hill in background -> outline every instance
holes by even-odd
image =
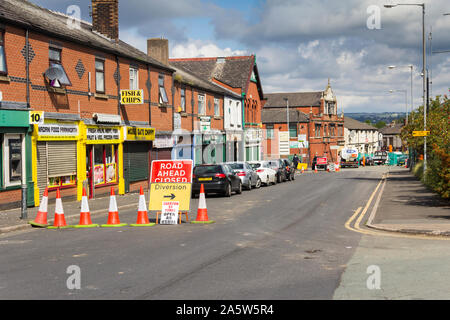
[[[404,119],[406,117],[406,113],[402,112],[384,112],[380,113],[345,113],[344,116],[349,117],[362,122],[366,122],[366,120],[369,120],[374,127],[377,123],[383,122],[386,124],[388,124],[396,120]]]

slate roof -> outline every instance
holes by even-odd
[[[182,69],[196,75],[201,78],[209,80],[216,79],[229,86],[235,88],[241,88],[245,92],[247,91],[247,87],[254,64],[255,56],[240,56],[238,57],[228,57],[222,58],[218,57],[210,58],[198,58],[176,59],[170,59],[169,61],[172,66]]]
[[[300,107],[321,106],[321,99],[323,94],[323,90],[318,92],[306,92],[284,93],[275,93],[265,94],[264,96],[267,100],[267,101],[264,107],[286,107],[286,102],[283,98],[288,98],[290,107]]]
[[[287,116],[286,107],[284,110],[279,108],[268,108],[264,107],[262,110],[262,123],[287,123]],[[309,122],[309,118],[308,115],[300,111],[293,109],[289,109],[289,121],[294,123],[295,122]]]
[[[92,24],[85,21],[80,21],[80,28],[69,28],[67,21],[68,17],[61,13],[54,12],[50,10],[40,7],[25,0],[0,0],[0,23],[8,23],[26,28],[58,38],[95,48],[102,51],[114,54],[152,65],[161,69],[173,72],[173,69],[148,56],[147,54],[132,46],[120,40],[116,42],[97,32],[92,30]]]
[[[210,91],[216,93],[233,97],[233,98],[240,99],[240,95],[237,94],[232,91],[214,84],[214,83],[204,80],[184,70],[179,68],[173,67],[176,71],[174,74],[175,81],[179,81],[187,85],[199,88]]]
[[[380,132],[384,135],[399,135],[403,126],[402,124],[396,124],[392,126],[389,126],[389,125],[380,129]]]
[[[375,127],[364,122],[361,122],[352,118],[346,117],[344,117],[344,127],[351,130],[377,130],[378,132],[378,128]]]

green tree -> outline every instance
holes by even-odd
[[[450,117],[450,101],[447,96],[442,97],[438,96],[430,102],[430,109],[427,115],[427,131],[431,131],[427,138],[427,171],[422,177],[423,182],[438,193],[444,198],[450,198],[450,125],[449,121]],[[418,110],[411,112],[409,119],[408,125],[404,126],[401,133],[401,137],[403,141],[407,141],[409,147],[413,149],[416,154],[423,155],[424,147],[424,137],[413,137],[413,131],[424,131],[423,110],[423,105]]]
[[[386,122],[382,121],[378,121],[375,125],[376,128],[380,129],[386,126]]]

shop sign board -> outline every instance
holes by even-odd
[[[38,124],[43,125],[44,123],[44,112],[42,111],[30,111],[29,114],[30,118],[29,119],[29,124]]]
[[[211,117],[200,117],[200,131],[202,132],[206,132],[210,131],[211,127]]]
[[[169,135],[164,135],[162,136],[156,136],[153,142],[153,147],[156,148],[172,148],[174,145],[173,137]]]
[[[131,141],[151,141],[155,140],[155,129],[153,128],[137,127],[128,126],[124,128],[125,135],[124,136],[124,140]]]
[[[120,139],[120,131],[119,127],[105,127],[91,126],[87,126],[87,141],[97,141],[101,142],[114,140],[119,141]]]
[[[72,122],[59,122],[56,120],[47,120],[42,124],[38,124],[38,140],[74,140],[78,139],[79,133],[79,128],[76,122],[70,123]]]
[[[143,90],[141,89],[139,90],[120,90],[120,94],[121,104],[143,104],[144,102]]]

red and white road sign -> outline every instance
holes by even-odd
[[[151,183],[192,183],[193,160],[153,160],[151,168]]]
[[[325,165],[329,162],[327,162],[327,158],[325,157],[318,157],[316,161],[316,164],[319,165]]]

